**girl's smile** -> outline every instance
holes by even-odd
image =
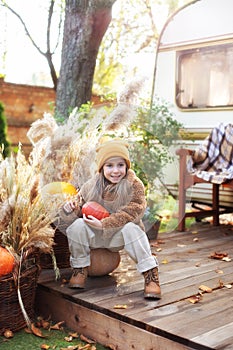
[[[125,160],[123,158],[119,157],[114,157],[108,159],[103,166],[103,170],[105,178],[110,182],[114,184],[118,183],[125,177],[127,169]]]

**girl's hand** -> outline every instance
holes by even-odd
[[[73,200],[74,201],[69,201],[63,205],[63,209],[66,214],[69,214],[73,212],[77,206],[77,203]]]
[[[87,215],[83,214],[83,218],[86,223],[90,226],[97,229],[102,229],[102,222],[94,217],[95,216],[90,215],[86,216]]]

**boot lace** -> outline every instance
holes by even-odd
[[[81,274],[85,276],[85,273],[84,268],[74,268],[73,271],[73,276],[78,276],[76,275]]]
[[[149,285],[150,282],[153,282],[157,284],[158,286],[159,284],[159,282],[157,269],[154,268],[154,269],[149,270],[144,273],[145,283],[147,285]]]

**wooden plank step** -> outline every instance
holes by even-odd
[[[73,330],[85,335],[106,346],[111,346],[112,349],[123,350],[129,349],[140,350],[145,350],[160,349],[167,350],[171,349],[178,350],[189,350],[193,348],[184,344],[177,342],[176,337],[170,339],[166,337],[156,334],[156,329],[152,332],[130,324],[116,318],[110,317],[95,310],[80,305],[60,296],[59,294],[55,294],[48,290],[46,291],[39,287],[36,300],[37,312],[45,317],[51,316],[56,321],[65,321],[66,325]],[[209,348],[203,347],[204,350]]]

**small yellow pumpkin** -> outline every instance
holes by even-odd
[[[58,194],[71,195],[69,196],[75,195],[79,192],[77,190],[71,183],[65,182],[53,182],[46,184],[42,189],[42,194]]]

